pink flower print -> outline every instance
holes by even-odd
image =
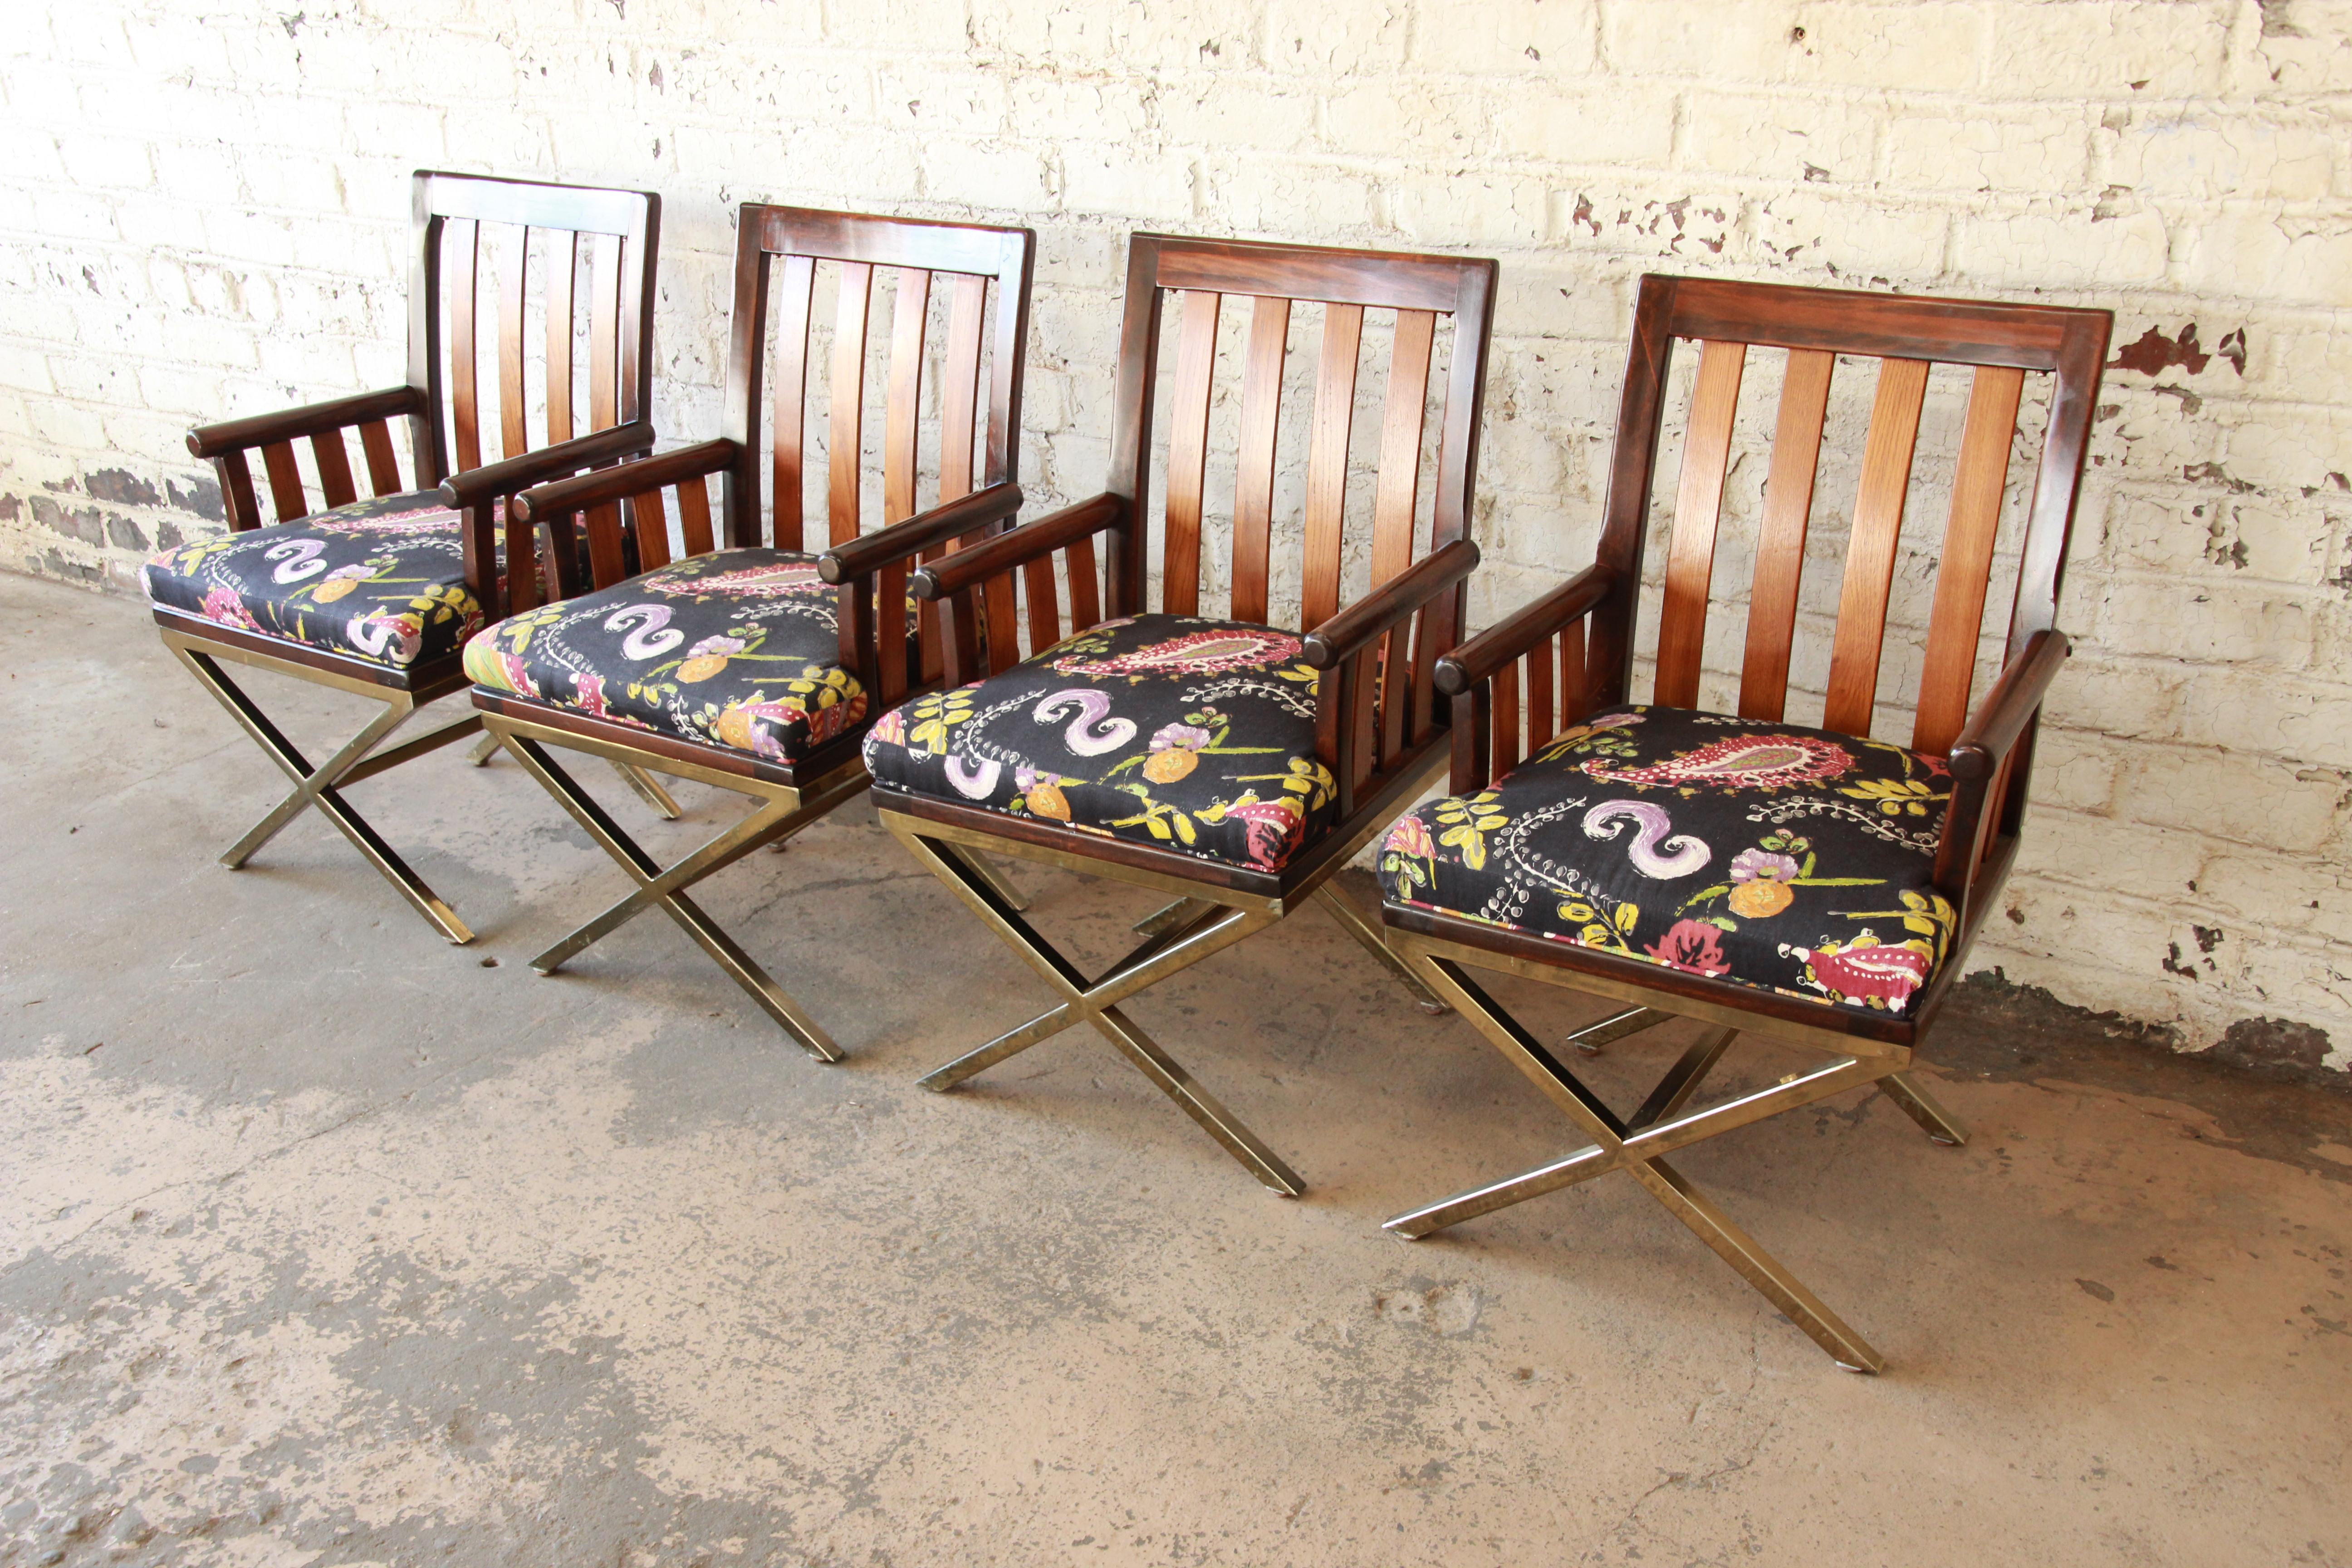
[[[1223,816],[1244,822],[1245,851],[1255,864],[1265,869],[1276,869],[1287,860],[1304,824],[1303,812],[1286,797],[1263,802],[1247,797],[1226,807]]]
[[[263,629],[232,588],[222,586],[208,590],[201,607],[203,617],[216,623],[255,631]]]
[[[1659,942],[1644,950],[1658,963],[1682,971],[1710,977],[1727,974],[1730,969],[1718,946],[1718,928],[1702,921],[1686,920],[1676,922]]]
[[[575,706],[585,712],[597,717],[608,716],[604,696],[604,683],[602,677],[585,672],[580,672],[573,675],[575,689]]]
[[[1736,855],[1728,867],[1728,878],[1737,883],[1760,879],[1789,882],[1799,875],[1799,863],[1790,856],[1751,848]]]
[[[1391,829],[1384,845],[1384,850],[1415,858],[1434,858],[1435,849],[1426,825],[1418,815],[1408,815],[1399,820]]]

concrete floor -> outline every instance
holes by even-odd
[[[235,876],[211,858],[275,796],[277,775],[160,648],[140,605],[0,576],[0,1563],[567,1564],[2044,1563],[2338,1564],[2352,1561],[2347,1441],[2352,1435],[2352,1100],[2123,1047],[2078,1023],[1981,1005],[1947,1026],[1928,1079],[1978,1133],[1965,1150],[1938,1149],[1872,1090],[1703,1146],[1681,1163],[1888,1356],[1883,1378],[1842,1373],[1626,1178],[1611,1178],[1409,1247],[1378,1229],[1389,1213],[1563,1148],[1565,1124],[1461,1022],[1425,1019],[1325,917],[1309,912],[1157,992],[1134,1011],[1313,1184],[1297,1204],[1266,1194],[1097,1041],[1066,1035],[950,1097],[917,1090],[919,1072],[1039,1007],[1044,992],[856,807],[708,885],[707,905],[828,1022],[851,1056],[822,1068],[788,1045],[667,921],[640,921],[551,981],[521,961],[619,890],[622,879],[509,763],[476,772],[448,751],[352,795],[482,934],[471,949],[443,945],[313,816]],[[1040,923],[1098,962],[1145,903],[1137,895],[1028,868]],[[1626,1090],[1681,1041],[1675,1029],[1603,1058],[1599,1076]],[[310,688],[278,698],[307,736],[353,727]],[[722,819],[730,797],[688,791],[689,822],[646,835],[664,846]],[[1566,995],[1529,1000],[1553,1027],[1594,1011]],[[1751,1080],[1797,1065],[1759,1049]]]

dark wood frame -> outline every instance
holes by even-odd
[[[401,385],[191,429],[189,452],[214,464],[232,532],[265,527],[248,458],[258,450],[278,523],[311,515],[294,447],[306,439],[313,450],[325,509],[359,499],[345,434],[356,430],[370,490],[377,497],[404,493],[389,420],[404,416],[410,424],[414,490],[439,489],[443,503],[461,512],[465,582],[488,620],[538,601],[537,584],[551,565],[506,500],[530,484],[642,454],[652,447],[649,353],[661,199],[650,193],[419,170],[413,178],[407,381]],[[222,859],[236,868],[286,823],[288,807],[300,801],[319,807],[445,938],[463,944],[473,934],[335,791],[478,731],[477,714],[370,755],[416,708],[464,687],[461,650],[400,669],[235,629],[160,605],[152,614],[173,654],[297,784],[296,792]],[[481,223],[570,232],[573,247],[560,283],[562,332],[549,326],[550,384],[560,365],[565,398],[549,398],[549,443],[530,449],[525,426],[522,331],[527,237],[490,284],[498,298],[502,458],[481,463],[477,354]],[[386,704],[364,730],[370,746],[314,769],[230,679],[223,661],[293,676]],[[572,437],[574,277],[582,238],[603,235],[616,243],[591,257],[589,434]],[[476,224],[453,289],[445,275],[446,226],[453,220]],[[502,583],[497,548],[503,511],[509,564]],[[452,323],[454,356],[443,354],[444,303]]]
[[[842,264],[841,305],[832,370],[825,579],[836,584],[841,663],[868,693],[866,717],[803,758],[783,763],[621,725],[523,697],[476,688],[472,698],[488,728],[640,885],[637,891],[531,962],[547,973],[635,914],[657,907],[673,916],[812,1057],[831,1062],[842,1053],[820,1026],[687,897],[685,888],[766,843],[780,842],[856,795],[867,784],[859,750],[866,731],[885,709],[942,679],[936,614],[924,613],[919,640],[879,634],[877,606],[905,604],[907,577],[919,560],[992,535],[1020,509],[1018,432],[1035,239],[1031,230],[749,204],[740,208],[722,434],[713,440],[529,489],[513,503],[516,515],[544,531],[563,595],[607,587],[669,560],[663,494],[676,493],[687,555],[761,544],[761,474],[772,474],[769,538],[777,549],[801,549],[811,295],[816,262]],[[693,778],[742,793],[761,803],[751,816],[666,870],[633,843],[549,753],[549,745],[594,754],[630,769]],[[861,534],[863,400],[876,268],[899,269],[883,452],[884,526]],[[930,287],[941,277],[950,289],[939,504],[916,510],[918,435]],[[997,299],[985,399],[978,387],[990,286]],[[775,449],[762,451],[763,394],[773,381]],[[781,310],[775,364],[767,360],[771,308]],[[722,480],[716,530],[707,487]]]
[[[1271,874],[876,785],[877,812],[910,851],[1066,998],[1063,1005],[929,1074],[924,1086],[942,1090],[1076,1022],[1089,1021],[1265,1185],[1291,1196],[1305,1190],[1297,1176],[1125,1017],[1115,1003],[1318,900],[1432,1008],[1440,1007],[1329,878],[1430,781],[1446,723],[1434,700],[1433,668],[1462,636],[1465,580],[1478,558],[1468,534],[1496,275],[1492,260],[1145,235],[1131,237],[1116,379],[1110,476],[1103,492],[922,567],[911,578],[914,594],[944,610],[947,682],[959,686],[1008,668],[1062,636],[1055,556],[1068,586],[1073,631],[1146,609],[1153,420],[1167,294],[1186,295],[1172,405],[1169,496],[1162,518],[1162,608],[1184,615],[1198,611],[1202,487],[1218,308],[1227,294],[1252,299],[1234,521],[1234,620],[1265,620],[1278,404],[1293,302],[1325,305],[1324,345],[1309,451],[1302,607],[1306,661],[1319,671],[1315,752],[1337,781],[1339,819],[1322,840]],[[1107,973],[1090,982],[1036,932],[973,858],[976,850],[1041,861],[1174,894],[1177,901],[1139,925],[1147,941]],[[1342,603],[1340,579],[1349,433],[1366,307],[1398,310],[1372,539],[1372,587],[1355,603]],[[1437,316],[1454,319],[1429,553],[1413,561],[1415,508]]]
[[[1958,915],[1946,959],[1904,1014],[1825,1005],[1389,900],[1381,920],[1398,952],[1593,1140],[1571,1156],[1396,1216],[1388,1227],[1412,1238],[1614,1169],[1626,1170],[1849,1370],[1878,1371],[1878,1354],[1659,1156],[1675,1149],[1872,1082],[1940,1142],[1963,1142],[1967,1131],[1908,1074],[1915,1045],[1935,1020],[2016,857],[2041,706],[2070,647],[2054,614],[2112,320],[2108,311],[1885,295],[1650,275],[1642,280],[1596,563],[1438,660],[1434,679],[1454,703],[1452,793],[1472,795],[1593,710],[1629,701],[1645,543],[1674,341],[1695,337],[1703,346],[1663,600],[1655,703],[1695,708],[1717,518],[1746,348],[1790,349],[1750,605],[1739,714],[1769,724],[1783,718],[1790,640],[1831,375],[1839,353],[1882,360],[1841,601],[1825,728],[1865,735],[1872,726],[1887,599],[1929,363],[1978,366],[1960,451],[1912,746],[1948,758],[1954,783],[1931,879]],[[1512,973],[1630,1005],[1572,1037],[1585,1050],[1677,1016],[1711,1025],[1633,1116],[1621,1118],[1471,978],[1471,968]],[[2048,373],[2053,384],[2001,671],[1971,714],[1966,710],[2023,378]],[[1676,1114],[1740,1031],[1845,1056],[1840,1062],[1704,1111]]]

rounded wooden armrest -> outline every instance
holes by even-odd
[[[643,454],[650,449],[656,438],[651,422],[639,419],[448,477],[439,487],[444,504],[459,510],[576,473],[597,465]]]
[[[722,470],[735,461],[741,449],[732,441],[720,438],[537,487],[515,497],[515,514],[531,522],[655,491],[666,486]]]
[[[403,385],[192,428],[185,438],[189,452],[197,458],[211,459],[250,448],[321,434],[368,422],[425,412],[425,395],[413,387]]]

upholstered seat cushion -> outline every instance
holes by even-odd
[[[145,588],[153,604],[241,629],[400,669],[451,654],[481,625],[482,608],[465,583],[459,514],[442,505],[437,491],[420,491],[362,500],[285,523],[197,541],[157,555],[142,568]]]
[[[840,664],[835,588],[818,579],[814,555],[749,547],[693,556],[604,589],[517,615],[484,629],[466,645],[464,669],[482,689],[520,695],[606,720],[780,761],[793,761],[857,723],[867,709],[865,689]]]
[[[1386,900],[1827,1004],[1902,1012],[1946,957],[1956,914],[1929,881],[1949,792],[1942,759],[1831,731],[1675,709],[1627,706],[1603,711],[1567,731],[1486,791],[1424,804],[1392,827],[1378,858]]]
[[[1334,826],[1335,781],[1314,756],[1317,672],[1303,662],[1300,638],[1262,626],[1155,614],[1103,623],[982,682],[920,698],[880,717],[864,744],[875,786],[975,806],[1262,871],[1276,869]]]

